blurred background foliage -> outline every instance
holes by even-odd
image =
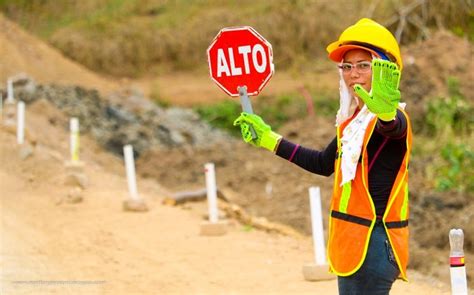
[[[218,32],[216,28],[240,25],[254,26],[273,45],[277,68],[305,67],[317,57],[325,55],[325,46],[334,40],[344,28],[362,17],[371,17],[385,25],[394,33],[401,27],[400,15],[406,15],[401,36],[401,45],[429,36],[431,29],[446,28],[459,35],[474,39],[474,14],[471,0],[433,1],[395,0],[388,1],[376,0],[335,1],[321,0],[277,0],[273,1],[253,0],[168,0],[83,0],[79,1],[61,0],[0,0],[0,10],[7,16],[61,50],[65,55],[95,71],[114,76],[127,77],[137,77],[173,70],[188,70],[207,66],[202,62],[207,47]]]
[[[432,185],[439,191],[453,191],[461,193],[474,192],[474,150],[472,149],[474,142],[472,134],[474,127],[474,105],[460,91],[459,86],[459,82],[456,78],[450,77],[447,82],[448,86],[448,95],[445,97],[435,97],[428,100],[424,124],[420,124],[423,128],[418,135],[422,144],[415,155],[426,160],[429,165],[426,165],[427,175],[427,179],[433,179]],[[439,155],[434,158],[433,155]]]

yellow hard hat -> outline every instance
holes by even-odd
[[[347,51],[353,49],[361,47],[379,56],[374,49],[381,50],[385,54],[390,56],[395,59],[394,62],[397,63],[401,70],[403,66],[400,50],[397,41],[391,32],[383,26],[372,20],[367,18],[363,18],[353,25],[344,30],[340,36],[338,41],[336,41],[328,45],[326,49],[328,51],[330,59],[336,62],[340,62]]]

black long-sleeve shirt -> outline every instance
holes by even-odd
[[[406,152],[406,140],[407,120],[401,111],[397,109],[397,114],[394,120],[389,122],[378,120],[374,131],[367,146],[369,169],[368,175],[369,191],[375,206],[377,216],[383,216],[392,187]],[[295,144],[283,138],[280,143],[276,151],[277,155],[292,162],[310,172],[325,176],[330,176],[334,171],[334,167],[337,150],[337,140],[335,137],[324,150],[320,151],[303,147]]]

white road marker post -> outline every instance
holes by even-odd
[[[12,127],[15,125],[15,119],[16,109],[15,102],[13,94],[13,81],[10,79],[8,79],[7,84],[7,98],[5,102],[4,108],[5,112],[4,121],[4,125]]]
[[[84,171],[84,164],[81,160],[80,162],[79,151],[80,134],[79,119],[74,117],[70,119],[69,124],[70,133],[69,140],[69,144],[70,160],[65,162],[66,177],[65,178],[65,185],[71,187],[66,200],[70,203],[78,203],[82,201],[82,190],[86,188],[88,183],[88,179]]]
[[[139,199],[136,182],[136,176],[134,158],[133,152],[133,148],[131,145],[127,145],[123,147],[124,152],[124,156],[126,169],[126,173],[129,193],[130,198],[134,200],[139,200]]]
[[[327,264],[325,252],[325,246],[323,226],[323,222],[321,204],[320,188],[314,186],[309,188],[312,229],[313,236],[314,258],[314,262],[303,265],[303,274],[305,279],[309,281],[315,281],[335,279],[334,275],[328,272],[329,268]]]
[[[206,163],[205,166],[205,173],[207,193],[208,208],[209,216],[209,220],[212,224],[218,222],[218,218],[217,197],[217,190],[215,174],[215,167],[213,163]]]
[[[76,163],[74,162],[79,162],[79,122],[78,118],[71,118],[70,121],[70,148],[71,162]]]
[[[135,166],[133,150],[132,145],[125,145],[123,148],[124,153],[124,157],[126,172],[127,182],[128,184],[129,198],[123,202],[123,210],[128,211],[141,212],[148,211],[148,208],[142,198],[139,196],[137,188]]]
[[[13,82],[11,78],[7,80],[7,101],[14,101],[14,97]]]
[[[215,165],[212,163],[205,163],[205,168],[206,188],[207,192],[208,210],[209,220],[201,224],[201,235],[213,236],[224,235],[227,231],[227,222],[218,219],[217,193],[217,189],[215,171]]]
[[[17,142],[20,146],[24,144],[25,126],[25,104],[23,101],[19,101],[17,105]]]
[[[321,204],[320,191],[320,187],[310,187],[309,191],[310,193],[310,202],[312,225],[312,230],[314,247],[315,255],[315,261],[317,265],[326,265],[325,245],[323,227],[323,222]]]
[[[17,122],[16,127],[17,143],[19,146],[19,155],[21,160],[24,160],[28,158],[33,153],[33,149],[29,143],[25,143],[25,104],[23,101],[19,101],[17,105]]]
[[[463,248],[464,235],[462,229],[451,229],[449,233],[450,251],[450,266],[451,288],[453,295],[467,295],[468,293],[466,274],[465,262],[465,258]]]
[[[3,120],[3,97],[2,93],[0,93],[0,120],[4,121]]]

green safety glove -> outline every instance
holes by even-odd
[[[264,122],[262,118],[257,115],[244,112],[242,112],[240,116],[234,121],[233,126],[240,126],[243,140],[248,143],[250,143],[258,147],[262,147],[273,152],[274,152],[278,143],[282,136],[272,131],[270,126]],[[256,137],[253,138],[251,130],[252,126]]]
[[[372,88],[370,92],[368,92],[359,84],[355,84],[354,89],[355,93],[364,101],[370,111],[377,115],[382,121],[390,121],[394,119],[396,115],[396,110],[398,106],[401,96],[399,89],[399,86],[401,74],[396,64],[388,61],[377,59],[372,59]]]

